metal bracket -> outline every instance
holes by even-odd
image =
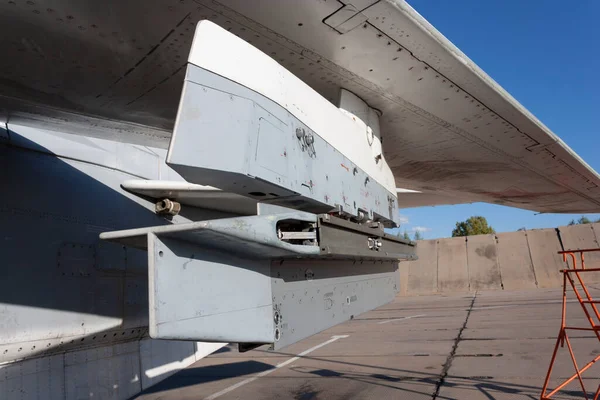
[[[178,214],[181,210],[181,204],[175,201],[166,198],[160,201],[155,204],[155,212],[160,215],[169,215],[173,216]]]
[[[264,259],[287,258],[311,258],[370,260],[384,261],[416,260],[415,243],[385,233],[382,224],[375,222],[360,224],[326,214],[318,215],[296,211],[286,213],[219,219],[213,220],[102,233],[99,238],[147,250],[147,236],[151,234],[182,240],[202,247],[235,253],[245,257]]]
[[[341,258],[372,259],[403,260],[413,260],[417,259],[415,252],[415,243],[385,233],[382,224],[375,222],[364,224],[359,224],[325,214],[318,216],[318,232],[321,257],[328,255]]]
[[[277,233],[280,222],[293,221],[298,225],[316,223],[316,215],[300,212],[292,212],[286,214],[253,216],[210,220],[181,224],[167,225],[102,233],[99,238],[142,249],[148,249],[148,235],[152,234],[162,237],[167,237],[188,242],[205,248],[235,253],[239,256],[264,259],[287,257],[315,256],[319,254],[319,247],[292,244],[279,238]]]

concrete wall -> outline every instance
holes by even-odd
[[[558,251],[570,249],[600,248],[600,224],[586,224],[547,229],[493,234],[419,241],[417,249],[419,261],[400,263],[400,276],[401,280],[400,295],[420,295],[436,293],[467,292],[482,290],[520,290],[558,287],[562,286],[562,275],[559,271],[567,266]],[[600,268],[600,252],[586,255],[586,268]],[[586,277],[587,282],[600,282],[600,273],[590,273]]]

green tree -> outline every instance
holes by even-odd
[[[414,234],[414,239],[415,241],[420,240],[424,239],[423,238],[423,237],[422,233],[418,230],[416,230]]]
[[[403,239],[408,240],[410,240],[410,237],[407,231],[405,230],[403,234]]]
[[[583,215],[580,219],[579,217],[578,223],[581,224],[588,224],[592,222],[590,219],[584,216]]]
[[[576,222],[573,218],[568,224],[569,226],[574,225],[584,224],[588,224],[594,222],[585,216],[581,216]],[[600,222],[600,218],[599,220],[594,221],[596,222]]]
[[[457,222],[455,228],[452,232],[452,237],[469,236],[483,234],[491,234],[496,232],[492,227],[488,225],[486,218],[481,216],[473,216],[462,222]]]

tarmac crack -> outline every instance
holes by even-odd
[[[471,303],[467,311],[467,314],[465,320],[456,337],[454,341],[453,346],[443,366],[438,382],[436,383],[436,387],[431,400],[435,400],[438,398],[441,387],[443,386],[448,375],[449,370],[455,357],[458,346],[462,339],[462,334],[466,327],[472,310],[476,299],[477,292],[474,293]]]

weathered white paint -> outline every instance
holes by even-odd
[[[197,26],[188,61],[192,64],[232,80],[257,92],[279,104],[314,131],[326,141],[382,185],[391,193],[395,193],[394,177],[384,158],[377,162],[372,152],[378,152],[381,147],[380,138],[368,134],[367,124],[360,119],[341,111],[316,91],[270,57],[250,44],[210,21],[204,19]]]

